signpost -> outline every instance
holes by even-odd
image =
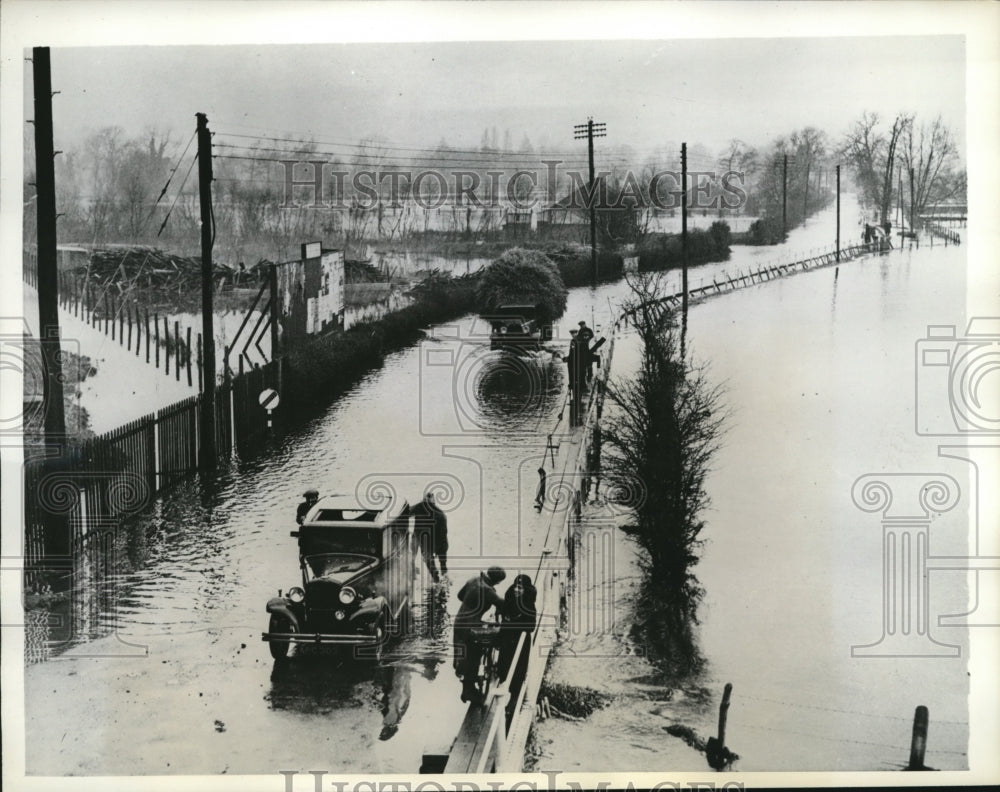
[[[280,397],[277,391],[272,388],[267,388],[261,391],[258,400],[260,405],[267,410],[268,418],[268,431],[272,431],[272,411],[277,408],[280,402]]]

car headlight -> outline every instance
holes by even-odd
[[[290,601],[294,603],[300,603],[304,601],[305,597],[305,593],[303,589],[299,587],[293,587],[288,590],[287,596]]]
[[[349,587],[343,587],[339,593],[339,601],[345,605],[349,605],[353,603],[357,597],[357,595],[355,591]]]

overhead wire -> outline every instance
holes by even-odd
[[[144,228],[155,212],[156,208],[167,192],[174,176],[196,136],[197,132],[195,130],[173,168],[170,170],[168,178],[159,195],[153,203],[152,207],[149,213],[142,223],[140,230]]]
[[[198,158],[198,153],[196,152],[174,199],[157,233],[157,238],[161,235],[169,219],[176,204],[183,192],[184,187],[186,184],[194,165]]]

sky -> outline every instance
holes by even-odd
[[[597,146],[626,144],[639,151],[685,140],[718,153],[732,137],[761,145],[801,127],[816,126],[837,140],[863,111],[875,111],[888,120],[903,110],[928,121],[940,114],[956,136],[960,152],[965,150],[965,41],[963,35],[901,37],[705,39],[606,41],[416,42],[338,44],[90,47],[54,47],[51,56],[56,148],[70,149],[98,128],[117,124],[131,136],[153,127],[183,144],[194,129],[196,111],[206,113],[212,130],[348,141],[377,135],[399,146],[427,147],[444,140],[455,147],[478,148],[484,128],[509,129],[515,146],[527,135],[533,143],[574,150],[572,127],[592,117],[607,124],[607,135]],[[31,118],[31,70],[25,68],[25,114]]]

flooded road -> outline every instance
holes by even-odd
[[[415,773],[424,749],[454,736],[465,710],[450,662],[450,617],[458,608],[455,593],[463,581],[491,563],[504,565],[510,581],[519,571],[534,574],[546,524],[532,507],[538,467],[544,453],[545,433],[565,429],[563,365],[548,350],[526,360],[492,353],[477,319],[468,316],[452,325],[430,329],[426,341],[392,356],[328,410],[282,441],[269,455],[226,471],[211,489],[189,482],[159,503],[152,513],[122,530],[116,543],[118,574],[111,583],[116,606],[110,613],[96,613],[83,602],[83,627],[95,637],[26,670],[27,768],[41,774],[273,773],[291,767],[354,771]],[[345,662],[325,650],[298,650],[285,667],[275,667],[260,634],[267,627],[266,600],[300,582],[296,543],[289,535],[300,494],[308,488],[372,498],[390,487],[413,504],[431,489],[449,518],[449,584],[434,586],[421,574],[414,591],[416,635],[397,643],[380,669]],[[596,292],[575,290],[552,349],[564,351],[569,326],[584,318],[600,331],[614,284]]]
[[[429,328],[427,340],[396,355],[264,458],[232,467],[210,489],[190,482],[118,536],[112,612],[93,614],[92,638],[26,670],[27,768],[32,774],[274,774],[286,768],[413,773],[424,749],[450,739],[465,712],[450,664],[450,622],[461,582],[493,562],[514,573],[534,573],[544,525],[531,506],[546,433],[564,428],[564,366],[545,352],[524,361],[486,352],[482,327],[467,316],[452,326]],[[701,686],[714,691],[730,680],[736,691],[730,717],[731,746],[744,757],[741,769],[880,769],[898,759],[916,703],[930,705],[935,736],[927,760],[938,767],[964,767],[967,680],[963,658],[905,661],[851,658],[850,645],[876,642],[880,628],[880,529],[877,516],[860,512],[850,501],[851,482],[866,471],[923,469],[938,463],[932,445],[912,434],[912,348],[930,323],[959,322],[964,291],[962,249],[935,249],[860,261],[747,289],[694,307],[689,325],[693,351],[726,386],[734,417],[709,488],[714,501],[699,576],[707,592],[700,641],[710,666]],[[261,638],[267,598],[298,583],[297,549],[288,534],[300,495],[309,486],[326,493],[374,495],[388,487],[414,503],[430,488],[448,514],[451,582],[439,587],[420,577],[414,590],[415,635],[398,642],[380,668],[347,663],[323,650],[297,650],[287,665],[275,667]],[[599,762],[581,769],[700,769],[663,731],[668,705],[653,719],[633,708],[627,721],[595,717],[594,751],[572,748],[575,760]],[[693,270],[691,282],[807,254],[826,243],[831,223],[821,218],[792,233],[783,250],[734,248],[733,260]],[[553,348],[564,350],[569,327],[584,318],[600,332],[628,287],[621,283],[573,291]],[[954,572],[933,588],[932,613],[961,611],[965,593]],[[642,669],[596,657],[578,666],[589,680],[597,663],[619,688]],[[685,709],[685,720],[707,735],[715,716],[708,699]],[[638,357],[626,342],[616,354],[615,375],[626,375]],[[952,545],[964,540],[964,526],[945,522]],[[635,576],[626,553],[620,553],[620,576]],[[963,645],[965,630],[951,627],[948,642]],[[558,723],[561,735],[573,735],[576,725]]]

